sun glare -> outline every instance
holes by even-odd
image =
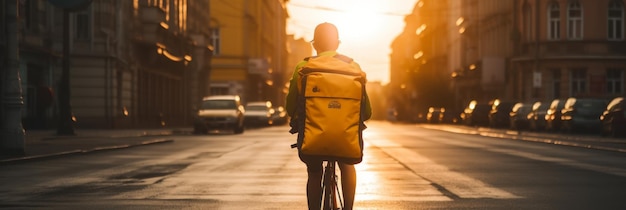
[[[384,33],[390,31],[382,23],[383,18],[381,18],[380,12],[376,10],[376,4],[370,3],[371,4],[366,4],[368,7],[349,8],[343,12],[339,14],[334,22],[335,22],[340,31],[341,39],[349,39],[354,42],[375,41],[380,33]]]
[[[339,47],[339,51],[357,60],[368,76],[368,81],[379,81],[383,84],[389,82],[389,63],[390,45],[392,41],[401,31],[404,25],[403,16],[410,13],[417,0],[344,0],[340,1],[332,0],[318,0],[314,1],[302,0],[291,0],[289,5],[290,15],[288,31],[298,37],[302,37],[306,40],[312,40],[314,28],[318,23],[329,22],[338,26],[341,43]]]

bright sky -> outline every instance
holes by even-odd
[[[369,81],[379,81],[384,84],[389,83],[389,56],[391,52],[390,45],[394,38],[400,34],[404,26],[404,15],[410,14],[417,0],[318,0],[314,1],[308,0],[290,0],[287,5],[290,17],[287,23],[287,33],[294,35],[296,39],[303,38],[308,41],[312,39],[315,26],[320,23],[327,22],[335,24],[338,28],[341,42],[338,52],[353,58],[367,74]]]

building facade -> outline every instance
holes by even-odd
[[[519,100],[511,95],[511,90],[505,87],[511,78],[507,78],[511,69],[509,62],[513,55],[513,50],[515,34],[514,27],[514,0],[473,0],[467,1],[455,0],[460,7],[460,15],[451,20],[449,24],[454,26],[460,39],[460,56],[456,58],[461,60],[455,63],[460,64],[453,67],[453,75],[455,88],[456,108],[464,108],[472,99],[484,103],[497,99],[508,101]]]
[[[283,86],[285,82],[283,76],[285,71],[291,71],[287,63],[286,24],[287,13],[285,0],[234,0],[232,1],[211,1],[211,18],[210,25],[212,33],[211,43],[215,46],[211,63],[209,95],[236,94],[240,95],[245,102],[252,101],[271,101],[275,103],[284,100]]]
[[[198,89],[196,77],[201,71],[207,71],[206,66],[200,65],[207,59],[202,52],[210,51],[207,44],[201,41],[208,39],[207,26],[203,26],[194,21],[205,21],[208,17],[197,10],[209,11],[208,1],[200,1],[193,3],[187,0],[134,0],[131,11],[132,27],[132,47],[135,71],[133,86],[135,95],[129,102],[135,102],[130,112],[134,112],[137,119],[135,123],[139,125],[146,126],[183,125],[191,123],[194,108],[199,100],[197,90],[190,90],[191,86]],[[124,82],[126,77],[118,75],[118,84],[118,92],[123,92],[124,87],[119,85]],[[126,113],[125,104],[120,104],[116,106],[118,113]],[[193,22],[194,29],[190,28]],[[192,5],[197,7],[192,10]]]
[[[405,27],[403,31],[393,42],[391,46],[392,50],[390,67],[391,71],[389,87],[392,97],[390,106],[397,114],[397,120],[408,121],[419,121],[425,119],[429,107],[450,107],[454,102],[454,97],[440,97],[452,95],[450,61],[454,56],[450,54],[457,51],[451,51],[452,44],[449,40],[456,32],[449,29],[448,24],[451,19],[448,13],[452,1],[420,0],[416,4],[411,14],[405,17]]]
[[[286,96],[290,85],[290,80],[295,70],[296,65],[300,62],[305,58],[313,55],[313,48],[310,42],[305,40],[304,38],[295,39],[294,35],[288,35],[287,42],[288,55],[287,56],[287,69],[282,74],[282,79],[283,83],[281,92]],[[285,101],[280,99],[277,103],[279,105],[284,105]]]
[[[55,19],[55,13],[51,12],[54,8],[45,1],[17,1],[17,34],[19,42],[19,65],[21,80],[22,93],[24,104],[22,115],[23,117],[22,121],[25,128],[44,128],[56,123],[54,116],[55,116],[54,96],[59,74],[61,67],[62,54],[60,48],[59,39],[54,39],[56,30],[53,26],[58,23]],[[2,11],[16,8],[5,8],[7,2],[2,2]],[[2,28],[8,24],[4,19]]]
[[[173,126],[190,124],[198,102],[208,91],[209,82],[201,77],[208,77],[212,52],[209,9],[209,0],[142,0],[122,1],[94,0],[84,7],[70,12],[68,28],[70,66],[69,70],[70,102],[75,128],[116,128]],[[51,129],[58,125],[59,101],[63,54],[63,9],[45,0],[18,1],[18,29],[20,60],[20,71],[24,97],[23,124],[26,129]],[[9,21],[3,17],[3,26]]]
[[[388,85],[389,95],[389,101],[388,108],[399,118],[396,120],[407,121],[412,121],[418,115],[417,111],[414,107],[414,103],[417,98],[417,90],[414,84],[417,82],[413,76],[417,71],[416,66],[420,64],[413,58],[419,56],[418,35],[417,31],[420,26],[419,17],[421,9],[424,5],[422,1],[422,5],[418,2],[411,13],[404,18],[405,26],[402,32],[392,41],[391,46],[392,51],[390,55],[390,81]]]
[[[511,63],[513,67],[511,88],[515,97],[525,100],[549,101],[556,98],[579,97],[595,97],[608,98],[624,95],[624,82],[626,66],[626,43],[624,39],[625,2],[621,0],[519,0],[515,2],[517,9],[516,16],[517,22],[515,30],[519,31],[518,50]]]
[[[624,95],[624,82],[626,66],[625,17],[625,2],[621,0],[454,0],[437,1],[421,0],[416,3],[413,13],[407,16],[405,29],[392,44],[391,67],[391,86],[394,104],[400,110],[421,110],[425,106],[449,106],[460,110],[472,100],[485,103],[496,98],[509,101],[530,102],[540,101],[544,102],[570,97],[588,97],[611,98]],[[445,94],[443,98],[454,98],[452,104],[430,98],[423,95],[438,89],[425,85],[430,81],[447,82],[453,94]],[[448,73],[453,80],[437,80],[426,72],[440,72],[440,76]],[[417,113],[407,113],[411,117]]]

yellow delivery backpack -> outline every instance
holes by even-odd
[[[298,71],[300,78],[298,85],[299,91],[296,110],[297,114],[298,146],[299,154],[301,161],[312,160],[336,160],[347,163],[355,164],[362,162],[363,150],[362,132],[364,128],[363,119],[363,112],[365,108],[365,74],[359,69],[353,68],[351,58],[338,54],[334,56],[309,57],[306,64]]]

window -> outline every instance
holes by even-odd
[[[570,79],[571,83],[570,88],[570,95],[575,96],[578,94],[585,93],[586,91],[587,74],[586,69],[572,69],[570,72]]]
[[[210,95],[225,95],[229,94],[229,88],[227,87],[211,87],[210,90]]]
[[[91,36],[91,21],[90,16],[87,8],[87,10],[75,13],[75,23],[74,38],[75,40],[86,41],[90,40]]]
[[[524,34],[526,41],[532,41],[534,37],[533,34],[533,30],[532,25],[533,27],[532,20],[532,12],[531,8],[528,3],[526,3],[523,8],[523,14]]]
[[[548,39],[551,40],[556,40],[560,39],[560,12],[559,5],[557,2],[553,2],[549,5],[548,16]]]
[[[551,69],[552,74],[553,88],[553,98],[560,98],[561,84],[561,70],[557,68],[553,68],[555,69]]]
[[[210,39],[211,41],[210,43],[213,48],[213,55],[219,55],[221,51],[221,47],[220,42],[221,42],[220,37],[220,32],[219,28],[211,28],[210,31],[211,31],[211,35]]]
[[[18,14],[21,19],[24,29],[31,29],[32,27],[33,18],[31,16],[32,12],[32,1],[18,1]]]
[[[27,31],[32,32],[38,33],[43,27],[42,23],[45,23],[45,15],[41,9],[43,7],[41,2],[37,1],[31,1],[18,1],[18,12],[20,24],[23,24],[23,29]]]
[[[607,93],[614,94],[619,94],[623,93],[623,70],[621,69],[610,68],[606,70],[606,87]]]
[[[577,1],[573,1],[568,4],[568,11],[567,15],[568,21],[568,38],[571,40],[578,40],[582,39],[583,35],[583,26],[582,21],[583,23],[583,17],[582,8],[579,2]]]
[[[168,11],[169,8],[168,1],[164,0],[147,0],[147,4],[150,6],[154,6],[163,9],[164,11]],[[142,0],[141,2],[143,2]]]
[[[608,32],[607,30],[609,40],[624,40],[624,26],[623,28],[624,20],[624,10],[623,3],[618,0],[614,0],[609,3],[608,14]]]

